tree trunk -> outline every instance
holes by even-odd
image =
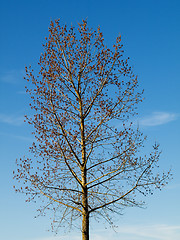
[[[83,195],[82,193],[82,207],[83,205],[82,212],[83,212],[82,215],[82,240],[89,240],[89,217],[88,202],[88,198],[86,182],[86,167],[82,173],[82,185],[83,183],[82,191]]]
[[[87,210],[86,212],[86,208],[85,211],[83,211],[82,227],[82,240],[89,240],[89,214]]]
[[[86,154],[85,143],[84,126],[84,118],[83,116],[82,103],[80,99],[80,104],[81,122],[81,141],[82,159],[82,167],[81,171],[82,181],[82,240],[89,240],[89,217],[88,200],[88,193],[86,184],[87,180],[86,171],[87,173],[86,166]]]

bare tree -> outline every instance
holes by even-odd
[[[138,92],[138,81],[129,65],[128,59],[124,59],[120,35],[118,36],[112,50],[108,49],[104,44],[103,35],[99,28],[94,31],[88,28],[86,20],[79,24],[77,30],[73,27],[61,26],[58,20],[51,23],[49,30],[50,34],[44,47],[44,52],[41,56],[39,63],[40,71],[36,78],[31,67],[26,68],[26,79],[31,83],[27,90],[30,94],[32,99],[31,107],[35,113],[33,117],[27,118],[29,123],[34,125],[37,142],[32,145],[31,150],[34,155],[32,159],[24,158],[17,161],[17,170],[14,174],[14,178],[24,183],[23,187],[15,189],[25,193],[29,196],[28,201],[40,196],[44,202],[41,212],[51,208],[55,214],[54,223],[57,222],[57,227],[64,223],[70,225],[75,224],[78,219],[82,219],[82,240],[89,240],[89,218],[98,215],[102,216],[111,223],[112,214],[121,212],[122,208],[129,206],[141,206],[141,202],[137,201],[137,195],[151,193],[156,188],[161,189],[168,181],[170,173],[159,174],[157,170],[160,153],[157,144],[148,156],[141,156],[141,152],[145,139],[140,131],[129,121],[136,113],[136,105],[142,101],[142,92]]]

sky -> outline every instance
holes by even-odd
[[[140,87],[145,90],[144,94],[145,100],[139,107],[138,123],[143,131],[148,137],[146,150],[150,149],[155,140],[160,143],[162,154],[160,162],[162,170],[172,168],[173,174],[173,180],[163,190],[145,198],[146,204],[146,209],[134,208],[125,209],[123,215],[117,218],[115,231],[100,223],[91,222],[91,240],[108,240],[112,238],[116,240],[180,240],[180,159],[179,155],[180,143],[180,39],[180,0],[110,0],[88,0],[65,0],[38,0],[24,1],[2,0],[0,7],[0,104],[0,226],[0,239],[7,240],[74,240],[81,239],[79,231],[64,234],[61,230],[56,238],[50,231],[50,222],[49,217],[33,218],[36,214],[36,204],[27,204],[23,195],[15,193],[13,189],[14,184],[12,171],[16,168],[15,160],[28,154],[28,148],[34,139],[31,134],[32,128],[24,123],[24,114],[30,114],[29,104],[29,97],[25,93],[25,82],[23,78],[25,66],[31,65],[35,67],[43,50],[42,46],[48,33],[50,21],[59,18],[62,24],[66,23],[75,25],[87,18],[89,27],[96,28],[100,25],[106,43],[111,47],[116,37],[121,34],[125,52],[130,58],[134,71],[138,76]]]

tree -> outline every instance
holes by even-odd
[[[50,24],[49,36],[44,47],[44,52],[41,56],[39,63],[40,71],[36,78],[31,67],[26,68],[26,78],[31,85],[26,91],[31,95],[32,101],[31,107],[35,113],[33,117],[27,118],[28,122],[34,126],[37,142],[32,145],[31,150],[34,155],[32,159],[24,158],[17,161],[17,170],[14,174],[14,178],[24,183],[23,187],[17,187],[16,190],[28,194],[27,202],[41,196],[44,202],[40,212],[51,208],[55,214],[54,222],[59,226],[63,223],[70,225],[74,224],[79,217],[82,221],[82,240],[89,240],[89,218],[98,215],[105,218],[110,224],[112,213],[121,213],[122,208],[129,206],[141,206],[138,195],[151,193],[156,188],[161,189],[168,181],[171,172],[159,174],[157,170],[160,153],[156,143],[150,155],[142,157],[141,151],[145,139],[139,129],[130,121],[135,114],[137,104],[142,101],[142,92],[138,92],[138,81],[129,65],[128,60],[124,58],[121,37],[118,36],[112,50],[105,46],[103,36],[99,28],[94,31],[88,28],[86,20],[79,24],[77,30],[73,27],[61,26],[58,19]]]

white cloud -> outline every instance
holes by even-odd
[[[30,238],[30,239],[28,238],[27,240],[77,240],[81,239],[81,235],[78,236],[74,234],[75,235],[69,234],[68,234],[64,236],[57,235],[59,236],[44,237],[36,238]]]
[[[4,114],[0,114],[0,122],[16,126],[19,126],[23,124],[24,122],[24,118],[25,120],[24,116],[16,116]]]
[[[175,226],[169,225],[139,225],[135,226],[123,226],[123,228],[118,231],[119,234],[123,233],[123,234],[127,235],[127,240],[132,240],[136,239],[141,240],[141,239],[156,240],[176,240],[180,239],[180,225],[173,225]],[[133,238],[130,237],[133,236]]]
[[[44,237],[40,238],[42,237],[38,238],[29,238],[31,239],[28,238],[27,240],[62,240],[62,238],[53,236],[51,237]],[[63,238],[63,240],[64,240],[64,239]]]
[[[177,115],[173,113],[163,112],[153,112],[152,115],[145,117],[141,119],[140,118],[139,124],[143,126],[155,126],[165,124],[174,120],[177,119]]]
[[[180,225],[171,225],[160,224],[156,225],[123,225],[116,229],[117,233],[116,233],[111,230],[100,229],[94,233],[92,232],[90,235],[90,239],[95,240],[111,240],[109,239],[117,240],[121,239],[126,240],[172,240],[179,240],[180,238]],[[30,240],[77,240],[81,239],[81,235],[76,233],[74,234],[70,233],[72,234],[67,234],[66,236],[48,237],[43,238],[27,239]]]

